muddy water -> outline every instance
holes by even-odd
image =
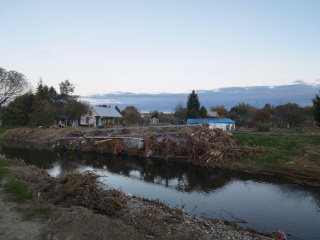
[[[259,231],[269,231],[280,229],[289,234],[288,239],[320,239],[320,188],[307,188],[288,183],[274,177],[255,174],[246,174],[238,172],[221,170],[213,170],[180,164],[172,164],[157,160],[132,158],[123,158],[99,154],[90,154],[66,152],[55,152],[51,149],[46,149],[26,147],[19,147],[15,145],[6,145],[0,144],[0,154],[11,157],[24,159],[28,164],[32,164],[45,169],[53,176],[60,176],[67,172],[74,171],[93,171],[102,176],[101,180],[110,186],[120,189],[125,192],[142,197],[153,199],[159,199],[174,207],[184,208],[186,212],[197,215],[236,221],[243,220],[247,223],[239,223],[243,226],[249,226]]]

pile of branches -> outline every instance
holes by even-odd
[[[41,197],[54,204],[55,204],[67,207],[76,206],[81,206],[89,209],[97,213],[103,214],[112,217],[116,217],[122,215],[123,211],[126,207],[126,201],[121,193],[114,189],[105,190],[97,178],[101,177],[89,172],[83,173],[68,173],[59,179],[52,179],[42,186],[39,190]]]
[[[117,155],[125,155],[145,157],[159,157],[167,160],[180,159],[187,159],[188,162],[202,166],[210,166],[214,167],[230,160],[238,159],[255,153],[262,150],[256,147],[241,146],[237,145],[231,136],[233,134],[217,129],[211,130],[208,125],[193,127],[185,127],[175,134],[165,135],[150,135],[143,139],[143,146],[139,148],[134,148],[126,144],[123,138],[111,138],[101,139],[87,138],[77,139],[61,140],[56,146],[56,148],[66,148],[72,150],[80,150],[84,152],[90,152],[107,153]],[[90,136],[102,136],[107,134],[98,130],[90,134]],[[129,134],[130,130],[124,129],[120,134]]]
[[[231,134],[218,129],[210,130],[208,126],[191,128],[184,129],[175,135],[168,135],[162,139],[155,136],[150,136],[145,139],[145,153],[147,157],[151,156],[164,158],[168,160],[177,159],[175,158],[187,159],[187,161],[200,166],[216,166],[226,161],[233,160],[256,153],[257,151],[261,151],[261,149],[252,147],[236,145],[234,140],[230,136]]]

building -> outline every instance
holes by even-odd
[[[86,114],[85,114],[81,116],[79,125],[84,126],[96,126],[96,127],[110,124],[114,124],[116,125],[121,124],[120,119],[122,116],[115,108],[103,107],[91,107]]]
[[[221,129],[225,131],[235,131],[235,122],[230,119],[189,119],[187,120],[188,124],[198,124],[205,123],[209,124],[209,129]]]

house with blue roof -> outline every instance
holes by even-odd
[[[110,124],[114,124],[116,125],[120,124],[120,120],[123,116],[114,108],[108,107],[90,107],[87,113],[81,116],[79,125],[84,126],[96,126],[96,127]]]
[[[235,131],[235,122],[232,120],[228,118],[229,119],[189,119],[187,120],[188,124],[209,124],[209,129],[213,130],[214,129],[221,129],[224,131]]]

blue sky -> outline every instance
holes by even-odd
[[[310,86],[318,86],[320,77],[320,13],[320,0],[201,0],[197,1],[179,0],[144,1],[72,0],[65,1],[33,0],[0,0],[1,5],[0,24],[1,33],[0,42],[0,67],[10,70],[15,70],[24,74],[35,87],[41,76],[45,83],[58,89],[58,84],[67,79],[76,86],[75,94],[85,97],[117,93],[148,94],[162,93],[169,94],[184,94],[193,91],[207,91],[238,87],[269,86],[287,86],[299,80]]]

